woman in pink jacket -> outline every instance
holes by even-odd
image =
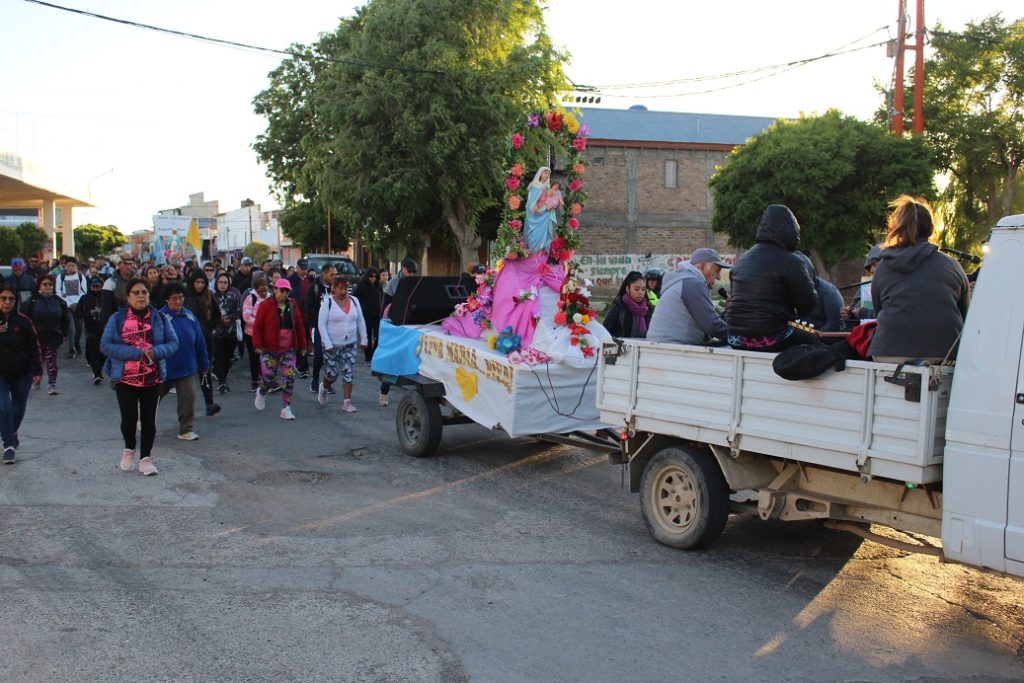
[[[251,378],[251,392],[257,391],[261,373],[260,360],[254,350],[252,335],[258,306],[270,296],[269,286],[265,275],[261,273],[254,276],[252,289],[244,296],[242,316],[244,325],[243,330],[243,337],[248,359]]]

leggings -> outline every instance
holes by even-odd
[[[136,449],[136,426],[141,420],[141,433],[140,458],[149,457],[155,440],[156,430],[156,417],[160,388],[159,384],[147,387],[135,387],[119,382],[114,385],[121,416],[120,427],[126,449]]]
[[[42,347],[42,356],[43,364],[46,370],[48,382],[49,385],[56,385],[58,373],[57,356],[59,348],[50,348]]]
[[[213,355],[214,373],[220,383],[226,384],[228,374],[232,365],[231,361],[237,342],[236,336],[231,336],[222,337],[213,337]]]
[[[290,406],[292,399],[294,382],[296,374],[296,351],[289,351],[281,353],[264,352],[261,357],[262,371],[262,378],[259,390],[262,395],[266,396],[274,385],[274,377],[279,377],[278,382],[283,386],[282,401],[284,406]]]

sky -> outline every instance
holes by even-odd
[[[126,233],[151,226],[154,212],[187,204],[189,194],[204,192],[206,200],[219,199],[221,212],[239,207],[242,200],[252,198],[265,210],[279,207],[251,145],[266,123],[252,112],[252,98],[267,86],[267,76],[285,57],[229,48],[86,17],[21,0],[0,0],[0,152],[13,152],[96,208],[75,209],[73,223],[113,224]],[[718,0],[714,3],[682,0],[548,0],[545,15],[552,42],[571,55],[565,69],[574,84],[597,87],[603,108],[624,108],[640,103],[651,110],[788,117],[834,109],[867,120],[881,103],[875,84],[890,85],[894,65],[881,42],[895,38],[898,0]],[[330,32],[362,2],[315,0],[175,0],[171,2],[128,0],[55,0],[54,4],[181,31],[278,49],[315,41],[320,33]],[[1024,0],[925,0],[925,26],[955,30],[998,11],[1009,21],[1024,15]],[[771,69],[731,78],[693,79],[774,66],[842,51],[846,53],[790,69]],[[625,89],[617,86],[666,81],[676,83]]]

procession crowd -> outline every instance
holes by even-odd
[[[84,264],[67,255],[47,268],[34,257],[12,260],[10,276],[0,283],[0,426],[4,464],[15,462],[19,431],[32,387],[41,388],[44,371],[49,395],[58,395],[58,358],[66,341],[69,360],[84,353],[96,386],[108,380],[116,395],[125,445],[119,467],[149,475],[157,472],[152,460],[157,406],[168,394],[177,394],[178,438],[189,441],[199,438],[194,429],[194,404],[198,385],[208,417],[221,412],[214,395],[232,392],[232,369],[245,377],[257,411],[265,410],[268,394],[281,392],[281,419],[295,420],[292,404],[296,379],[308,380],[321,405],[326,405],[337,381],[342,383],[342,411],[357,412],[352,396],[353,371],[360,357],[369,365],[374,352],[389,279],[387,271],[367,268],[356,283],[329,264],[316,274],[304,258],[285,271],[279,262],[264,261],[258,269],[248,257],[224,265],[219,258],[200,265],[197,260],[161,265],[137,262],[129,251],[111,259],[99,258]],[[387,396],[381,393],[379,405],[387,405]]]

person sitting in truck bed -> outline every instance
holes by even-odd
[[[713,248],[699,248],[692,253],[689,260],[680,264],[675,272],[665,277],[662,286],[662,294],[653,314],[647,337],[648,341],[701,345],[708,344],[714,338],[725,340],[728,330],[726,323],[714,307],[709,292],[723,268],[730,268]]]
[[[767,207],[761,218],[756,235],[756,244],[738,259],[730,271],[731,292],[724,319],[728,325],[728,344],[735,349],[776,352],[798,344],[817,344],[821,340],[814,334],[793,328],[789,323],[812,312],[818,300],[812,275],[808,272],[802,259],[795,253],[800,237],[800,226],[790,209],[783,205],[774,204]]]
[[[926,200],[903,195],[892,202],[886,242],[871,283],[872,297],[878,324],[868,350],[874,360],[884,362],[901,362],[914,359],[937,361],[955,357],[955,346],[963,326],[970,298],[969,284],[966,273],[957,261],[939,252],[937,246],[928,242],[934,230],[930,207]]]

